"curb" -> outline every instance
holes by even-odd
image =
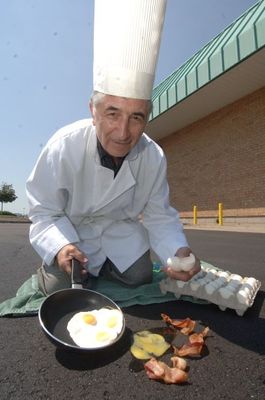
[[[254,225],[234,225],[228,226],[224,225],[220,226],[206,225],[196,225],[198,226],[184,224],[183,226],[184,230],[204,230],[222,232],[228,232],[249,233],[254,233],[265,234],[265,228],[264,226]]]
[[[5,219],[1,220],[0,218],[0,223],[31,223],[31,221],[29,220],[9,220]]]

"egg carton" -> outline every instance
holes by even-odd
[[[191,296],[196,299],[206,300],[219,306],[220,310],[224,311],[227,308],[234,309],[239,316],[243,316],[246,310],[253,305],[257,293],[262,283],[253,277],[243,277],[239,275],[205,266],[202,266],[200,272],[194,276],[187,282],[185,282],[167,277],[160,282],[160,289],[163,294],[170,292],[174,293],[175,297],[179,298],[183,295]]]

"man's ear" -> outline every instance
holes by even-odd
[[[90,113],[91,111],[92,121],[92,122],[95,127],[95,120],[94,115],[95,111],[94,113],[94,108],[92,100],[90,100],[89,105]]]

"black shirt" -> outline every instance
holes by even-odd
[[[121,167],[124,160],[126,156],[122,157],[117,157],[115,158],[116,162],[115,162],[113,157],[108,153],[105,150],[102,146],[100,142],[97,137],[97,147],[99,156],[101,161],[101,165],[114,171],[114,177],[116,176]]]

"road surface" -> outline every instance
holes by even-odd
[[[127,329],[124,337],[114,349],[110,349],[103,354],[85,355],[71,354],[55,348],[47,339],[40,328],[37,317],[9,318],[0,318],[0,398],[4,400],[79,399],[108,400],[129,399],[171,400],[175,399],[188,400],[215,400],[219,399],[230,400],[265,399],[265,308],[264,301],[265,269],[264,234],[185,230],[191,246],[201,259],[228,270],[245,276],[253,276],[262,281],[262,286],[252,307],[241,317],[232,310],[221,311],[215,304],[203,305],[181,301],[176,301],[155,305],[129,307],[124,309]],[[131,371],[131,356],[129,350],[131,332],[165,326],[160,317],[161,311],[174,318],[181,319],[187,316],[197,321],[201,320],[210,327],[211,332],[206,342],[207,347],[202,359],[189,360],[189,380],[187,384],[179,385],[167,385],[154,381],[150,381],[143,370],[137,372],[135,368]],[[40,261],[28,242],[28,234],[29,224],[0,224],[0,301],[14,296],[19,286],[34,272]]]

